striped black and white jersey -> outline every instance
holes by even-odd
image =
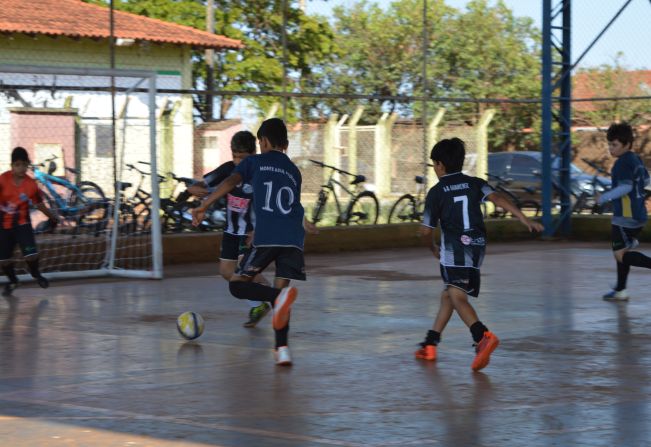
[[[255,222],[252,204],[253,196],[252,185],[243,183],[237,186],[226,196],[227,204],[227,225],[223,232],[235,235],[244,235],[253,230]],[[215,188],[224,180],[232,174],[235,168],[235,164],[231,161],[223,164],[203,177],[205,184],[211,189]]]
[[[471,177],[459,172],[443,176],[437,184],[429,190],[426,198],[423,225],[434,228],[440,225],[441,235],[441,248],[440,261],[441,265],[453,267],[468,267],[479,268],[483,260],[486,242],[486,233],[481,206],[486,196],[495,191],[485,180],[475,177]]]

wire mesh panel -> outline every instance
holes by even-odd
[[[40,211],[31,212],[31,223],[36,233],[44,272],[67,272],[65,276],[77,276],[116,273],[154,277],[161,276],[158,189],[148,174],[156,168],[155,75],[145,72],[9,66],[0,66],[0,133],[5,137],[0,148],[0,166],[9,171],[12,148],[20,146],[27,150],[31,163],[29,175],[36,180],[45,204],[59,216],[61,222],[54,230]],[[130,166],[141,166],[135,172]]]

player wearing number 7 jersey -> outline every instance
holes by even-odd
[[[480,286],[480,268],[484,257],[486,242],[486,232],[480,205],[485,198],[513,214],[531,231],[540,231],[544,228],[538,223],[529,221],[515,205],[495,190],[483,179],[466,175],[461,172],[465,157],[465,146],[462,140],[454,138],[440,141],[432,148],[431,157],[439,181],[428,193],[425,204],[424,218],[421,233],[426,244],[440,261],[440,271],[445,287],[441,295],[440,305],[432,330],[428,331],[424,342],[415,354],[418,359],[436,360],[436,347],[441,339],[441,334],[455,310],[469,328],[476,346],[476,356],[471,366],[476,372],[488,365],[491,353],[498,347],[499,340],[479,319],[467,296],[478,297]],[[434,241],[432,229],[440,225],[441,238],[440,248]]]
[[[263,122],[257,133],[261,154],[247,157],[235,169],[200,206],[193,211],[193,221],[195,225],[201,222],[207,208],[242,182],[252,185],[253,195],[253,206],[256,218],[252,245],[245,253],[229,283],[231,294],[240,299],[268,301],[273,305],[273,327],[275,331],[275,347],[276,363],[280,365],[290,365],[292,361],[288,350],[288,340],[290,309],[297,296],[297,289],[288,286],[291,280],[306,280],[303,253],[305,230],[315,231],[315,227],[304,220],[304,210],[300,201],[302,177],[298,169],[285,153],[288,146],[287,130],[283,121],[274,117]],[[252,282],[253,278],[260,273],[273,261],[276,267],[274,287]]]

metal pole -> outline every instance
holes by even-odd
[[[205,53],[206,65],[206,90],[211,93],[214,89],[214,49],[206,49]],[[214,0],[208,0],[206,6],[206,31],[212,34],[215,32],[214,25]],[[214,98],[212,94],[208,93],[205,98],[205,117],[208,122],[214,118],[214,106],[213,104]]]
[[[283,119],[286,123],[287,119],[287,96],[284,95],[287,91],[287,57],[288,59],[287,50],[287,20],[288,22],[287,13],[287,0],[282,0],[282,13],[283,17],[282,34],[282,91],[283,93],[282,110]]]
[[[572,94],[571,89],[571,73],[572,69],[571,52],[571,0],[563,0],[563,12],[562,21],[563,25],[562,38],[562,60],[563,80],[561,84],[560,95],[560,107],[561,123],[560,140],[561,144],[560,148],[561,162],[560,179],[562,187],[561,200],[561,215],[565,216],[561,224],[560,231],[563,236],[569,236],[571,229],[571,216],[569,211],[571,207],[570,190],[571,186],[570,173],[570,165],[572,153],[571,134],[571,98]]]
[[[149,79],[149,112],[150,126],[149,133],[150,155],[151,170],[152,212],[156,213],[152,219],[152,239],[153,277],[160,280],[163,276],[163,255],[162,242],[161,223],[158,217],[160,206],[160,199],[158,178],[157,157],[156,142],[157,144],[156,115],[156,75],[152,75]]]
[[[422,131],[423,169],[424,185],[428,185],[427,179],[428,169],[428,107],[427,97],[429,92],[427,77],[427,69],[428,37],[428,26],[427,15],[428,9],[427,4],[427,0],[423,0],[422,38],[422,69],[423,97],[422,106],[423,110],[422,115]]]
[[[116,93],[115,88],[115,77],[112,73],[110,77],[111,91],[111,121],[112,125],[111,140],[111,144],[113,159],[113,175],[114,197],[118,196],[117,183],[118,179],[117,176],[116,131],[116,116],[115,97]],[[110,60],[110,69],[115,70],[115,34],[114,11],[114,0],[110,0],[110,34],[109,38]]]
[[[541,130],[542,158],[542,212],[543,210],[542,223],[545,227],[544,236],[551,236],[553,230],[552,226],[551,205],[552,193],[551,170],[552,123],[552,47],[551,36],[552,0],[543,0],[542,21],[543,26],[542,47],[542,126]]]

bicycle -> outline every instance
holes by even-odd
[[[487,173],[486,174],[488,178],[496,182],[493,188],[497,191],[507,196],[523,213],[529,217],[538,217],[541,212],[541,204],[535,200],[529,199],[523,200],[507,188],[511,181],[510,179],[506,179],[498,175]],[[489,214],[489,217],[500,218],[504,218],[508,215],[507,211],[499,208],[496,208],[493,212]],[[525,188],[525,191],[530,194],[534,194],[536,189],[530,188]]]
[[[75,224],[73,234],[78,234],[80,230],[88,230],[98,235],[101,229],[105,228],[108,209],[108,203],[104,193],[98,185],[90,181],[82,181],[74,183],[65,178],[53,175],[57,168],[54,156],[41,163],[31,165],[35,179],[45,188],[43,194],[48,206],[64,220]],[[65,167],[66,171],[79,175],[79,171],[73,168]],[[64,188],[66,192],[62,194],[57,190],[57,186]],[[45,167],[45,163],[48,163],[47,173],[40,169]]]
[[[425,181],[424,176],[417,175],[414,179],[416,186],[416,194],[414,195],[407,193],[400,197],[391,207],[388,218],[388,223],[421,222],[424,209],[424,201]]]
[[[364,190],[358,192],[360,185],[366,180],[365,176],[353,174],[344,170],[313,160],[309,161],[323,168],[332,170],[326,183],[322,185],[312,214],[312,221],[316,226],[322,219],[329,196],[330,191],[334,196],[337,214],[336,225],[367,224],[376,224],[379,216],[379,203],[375,195],[372,191]],[[354,178],[350,183],[354,188],[349,189],[342,183],[334,179],[336,173],[343,174]],[[336,191],[337,186],[341,188],[349,197],[348,203],[344,209],[344,205],[337,196]]]

